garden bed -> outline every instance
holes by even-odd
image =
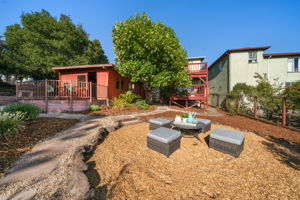
[[[212,122],[230,126],[237,128],[241,130],[253,131],[254,132],[264,136],[271,136],[278,139],[282,138],[287,141],[291,143],[293,143],[299,146],[300,146],[300,132],[277,126],[272,124],[266,123],[253,119],[248,118],[243,116],[231,116],[226,113],[222,111],[218,111],[224,115],[220,116],[204,116],[200,115],[196,117],[203,118],[204,118],[212,120]],[[170,112],[165,112],[160,114],[144,116],[140,118],[146,120],[157,117],[175,118],[176,115],[180,115],[183,113],[172,112],[174,111],[168,111]]]
[[[138,113],[152,111],[156,109],[156,106],[150,106],[150,108],[145,110],[146,109],[139,109],[133,106],[133,107],[125,109],[120,109],[114,108],[110,106],[101,106],[101,110],[92,112],[91,111],[87,111],[83,114],[92,115],[112,115],[127,114]]]
[[[41,140],[53,135],[66,129],[80,121],[76,119],[68,119],[46,118],[38,118],[36,119],[28,120],[24,122],[22,130],[19,131],[19,133],[9,135],[4,139],[0,139],[0,177],[4,175],[6,169],[10,167],[13,163],[19,159],[22,154],[28,151],[37,143]]]
[[[91,186],[95,189],[96,199],[103,199],[208,199],[212,198],[221,199],[299,199],[300,189],[299,156],[298,152],[286,145],[269,140],[249,132],[245,132],[245,143],[244,150],[238,159],[209,148],[206,142],[201,143],[194,138],[181,138],[181,148],[175,152],[168,158],[146,147],[146,136],[149,131],[149,123],[141,123],[124,127],[110,134],[97,148],[87,162],[89,167],[87,173]],[[234,129],[227,126],[213,124],[211,129],[220,128]],[[207,141],[209,133],[199,135],[203,141]]]

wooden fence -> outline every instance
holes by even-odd
[[[48,100],[69,100],[70,105],[73,106],[73,100],[89,100],[90,102],[94,99],[101,100],[107,100],[108,96],[107,93],[108,91],[107,86],[97,84],[89,82],[80,82],[68,80],[44,80],[23,82],[16,83],[16,100],[45,100],[45,109],[47,112],[48,104]]]
[[[264,104],[259,100],[263,98],[268,99],[272,98],[277,100],[277,104],[276,106],[278,111],[273,113],[276,118],[276,122],[280,122],[282,127],[286,127],[288,119],[291,125],[295,120],[295,126],[288,125],[293,128],[300,129],[300,113],[291,109],[288,105],[290,104],[286,102],[291,100],[285,96],[271,97],[262,97],[258,98],[257,96],[247,97],[249,101],[247,102],[247,106],[245,106],[245,96],[240,96],[236,98],[231,98],[224,94],[219,94],[211,93],[210,96],[210,105],[216,107],[221,108],[229,112],[233,110],[235,113],[239,114],[256,119],[261,119],[264,121],[273,122],[275,121],[270,119],[262,116],[267,114],[263,111]]]

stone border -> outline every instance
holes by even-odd
[[[72,175],[73,175],[70,179],[66,190],[64,195],[62,195],[71,199],[78,200],[94,199],[94,191],[90,186],[88,178],[85,173],[88,169],[88,167],[85,161],[87,156],[90,152],[94,151],[98,145],[99,144],[104,141],[106,137],[109,133],[114,131],[120,128],[121,127],[120,123],[117,123],[117,125],[104,128],[100,128],[97,135],[93,138],[90,140],[90,144],[77,148],[77,149],[73,156],[71,164]]]

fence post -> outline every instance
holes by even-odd
[[[254,96],[254,106],[253,104],[254,108],[254,118],[257,118],[257,96]]]
[[[239,113],[240,107],[240,94],[237,99],[237,113]]]
[[[92,102],[92,82],[89,82],[89,86],[90,98],[90,102]]]
[[[73,109],[73,105],[72,94],[72,81],[70,80],[69,88],[70,102],[70,110],[72,113]]]
[[[227,111],[229,111],[229,100],[228,96],[226,96],[225,103],[226,112]]]
[[[18,82],[16,82],[16,102],[18,99],[18,92],[19,94],[18,86]]]
[[[48,81],[49,80],[45,79],[45,112],[48,113]]]
[[[285,127],[286,125],[286,97],[282,97],[282,126]]]
[[[217,94],[217,107],[220,108],[220,94]]]

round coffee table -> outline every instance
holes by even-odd
[[[198,135],[199,134],[202,132],[202,128],[204,127],[204,124],[200,123],[195,124],[194,126],[190,125],[188,124],[190,123],[185,123],[172,121],[171,124],[171,129],[176,128],[182,132],[182,136],[185,137],[194,137],[200,141],[202,144],[202,142]]]

